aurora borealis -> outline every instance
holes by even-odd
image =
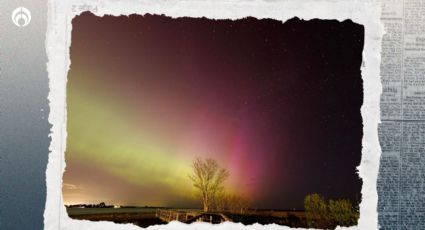
[[[364,34],[363,27],[350,21],[343,22],[314,20],[310,21],[292,19],[285,23],[269,19],[211,20],[204,18],[173,18],[152,15],[123,17],[97,17],[90,13],[84,13],[73,20],[70,70],[68,74],[67,97],[67,129],[66,170],[64,177],[63,193],[65,204],[105,202],[109,204],[185,207],[200,207],[199,201],[194,197],[194,190],[187,176],[190,172],[192,160],[196,157],[212,157],[231,172],[226,186],[229,190],[241,192],[250,197],[257,208],[302,208],[304,195],[315,192],[330,198],[360,199],[361,182],[355,171],[361,156],[362,122],[360,110],[363,100],[362,82],[360,69]]]

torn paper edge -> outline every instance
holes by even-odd
[[[269,18],[284,22],[294,17],[306,20],[315,19],[335,19],[341,21],[349,19],[356,23],[363,25],[365,29],[362,72],[364,92],[364,99],[361,111],[363,122],[362,156],[358,172],[363,183],[362,188],[362,200],[360,204],[360,216],[357,226],[348,227],[340,227],[336,229],[378,229],[378,221],[377,206],[378,198],[376,186],[381,152],[378,137],[378,124],[380,120],[380,109],[379,105],[382,88],[380,78],[380,56],[383,26],[380,20],[381,7],[379,2],[370,0],[336,1],[286,1],[282,2],[274,1],[234,1],[226,0],[218,2],[210,1],[175,1],[159,0],[155,1],[115,0],[48,0],[48,21],[46,47],[48,58],[47,68],[48,72],[50,89],[48,97],[50,109],[49,121],[52,125],[50,134],[52,138],[49,149],[49,156],[46,174],[47,195],[44,216],[44,229],[107,229],[129,230],[142,228],[132,224],[116,224],[112,222],[102,221],[74,220],[69,217],[65,208],[62,195],[62,177],[65,169],[66,127],[66,86],[70,60],[69,52],[71,40],[72,19],[83,11],[90,11],[98,16],[109,15],[117,16],[135,14],[163,14],[174,18],[181,17],[204,17],[212,19],[239,19],[250,16],[260,19]],[[205,223],[184,224],[174,221],[164,225],[158,225],[150,226],[146,229],[278,229],[291,229],[290,227],[273,224],[269,225],[254,224],[245,226],[239,223],[224,223],[216,225]]]

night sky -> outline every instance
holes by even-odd
[[[72,20],[71,68],[68,75],[67,96],[67,132],[66,168],[63,190],[65,204],[105,202],[109,204],[196,207],[200,206],[187,175],[191,172],[191,162],[197,157],[212,157],[231,172],[226,184],[227,190],[249,195],[255,208],[302,209],[304,195],[318,193],[328,198],[348,198],[354,201],[360,201],[361,181],[356,172],[361,156],[362,122],[360,108],[363,102],[362,82],[360,69],[364,38],[364,27],[351,21],[319,20],[306,21],[295,18],[284,23],[269,19],[212,20],[204,18],[176,18],[154,15],[122,17],[106,16],[102,18],[89,13],[84,13]]]

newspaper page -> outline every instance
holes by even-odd
[[[379,129],[379,136],[382,152],[378,182],[378,199],[379,223],[382,229],[424,229],[425,223],[425,198],[424,194],[425,170],[424,144],[425,138],[425,62],[425,0],[385,0],[382,6],[382,20],[384,24],[386,33],[383,37],[382,46],[382,53],[381,72],[383,91],[381,98],[381,123]]]

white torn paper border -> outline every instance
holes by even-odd
[[[360,217],[357,225],[348,229],[377,229],[378,225],[376,184],[378,173],[380,154],[380,148],[378,138],[378,124],[380,120],[380,112],[379,105],[381,90],[381,84],[379,75],[381,42],[383,30],[380,19],[380,6],[379,2],[363,0],[341,1],[273,1],[174,1],[160,0],[156,1],[116,0],[49,0],[48,25],[46,45],[48,60],[49,85],[50,91],[48,96],[50,108],[49,121],[52,125],[50,151],[46,174],[47,195],[44,216],[45,229],[124,229],[142,229],[134,224],[119,224],[103,221],[99,222],[76,220],[69,218],[66,212],[62,196],[62,177],[65,167],[64,155],[66,144],[66,90],[67,74],[70,64],[69,49],[71,45],[71,22],[74,17],[84,11],[88,10],[98,16],[108,15],[153,14],[163,14],[174,18],[179,17],[204,17],[212,19],[238,19],[250,16],[257,18],[271,18],[284,22],[289,19],[295,17],[306,20],[315,19],[335,19],[341,21],[348,19],[365,27],[365,40],[363,54],[362,74],[364,90],[364,101],[361,111],[364,127],[363,132],[361,164],[358,168],[360,176],[363,182],[362,191],[362,200],[360,206]],[[235,223],[225,223],[217,225],[212,225],[205,223],[196,223],[189,225],[176,222],[172,222],[166,225],[151,226],[147,229],[291,229],[287,227],[274,224],[265,226],[257,224],[248,226]]]

